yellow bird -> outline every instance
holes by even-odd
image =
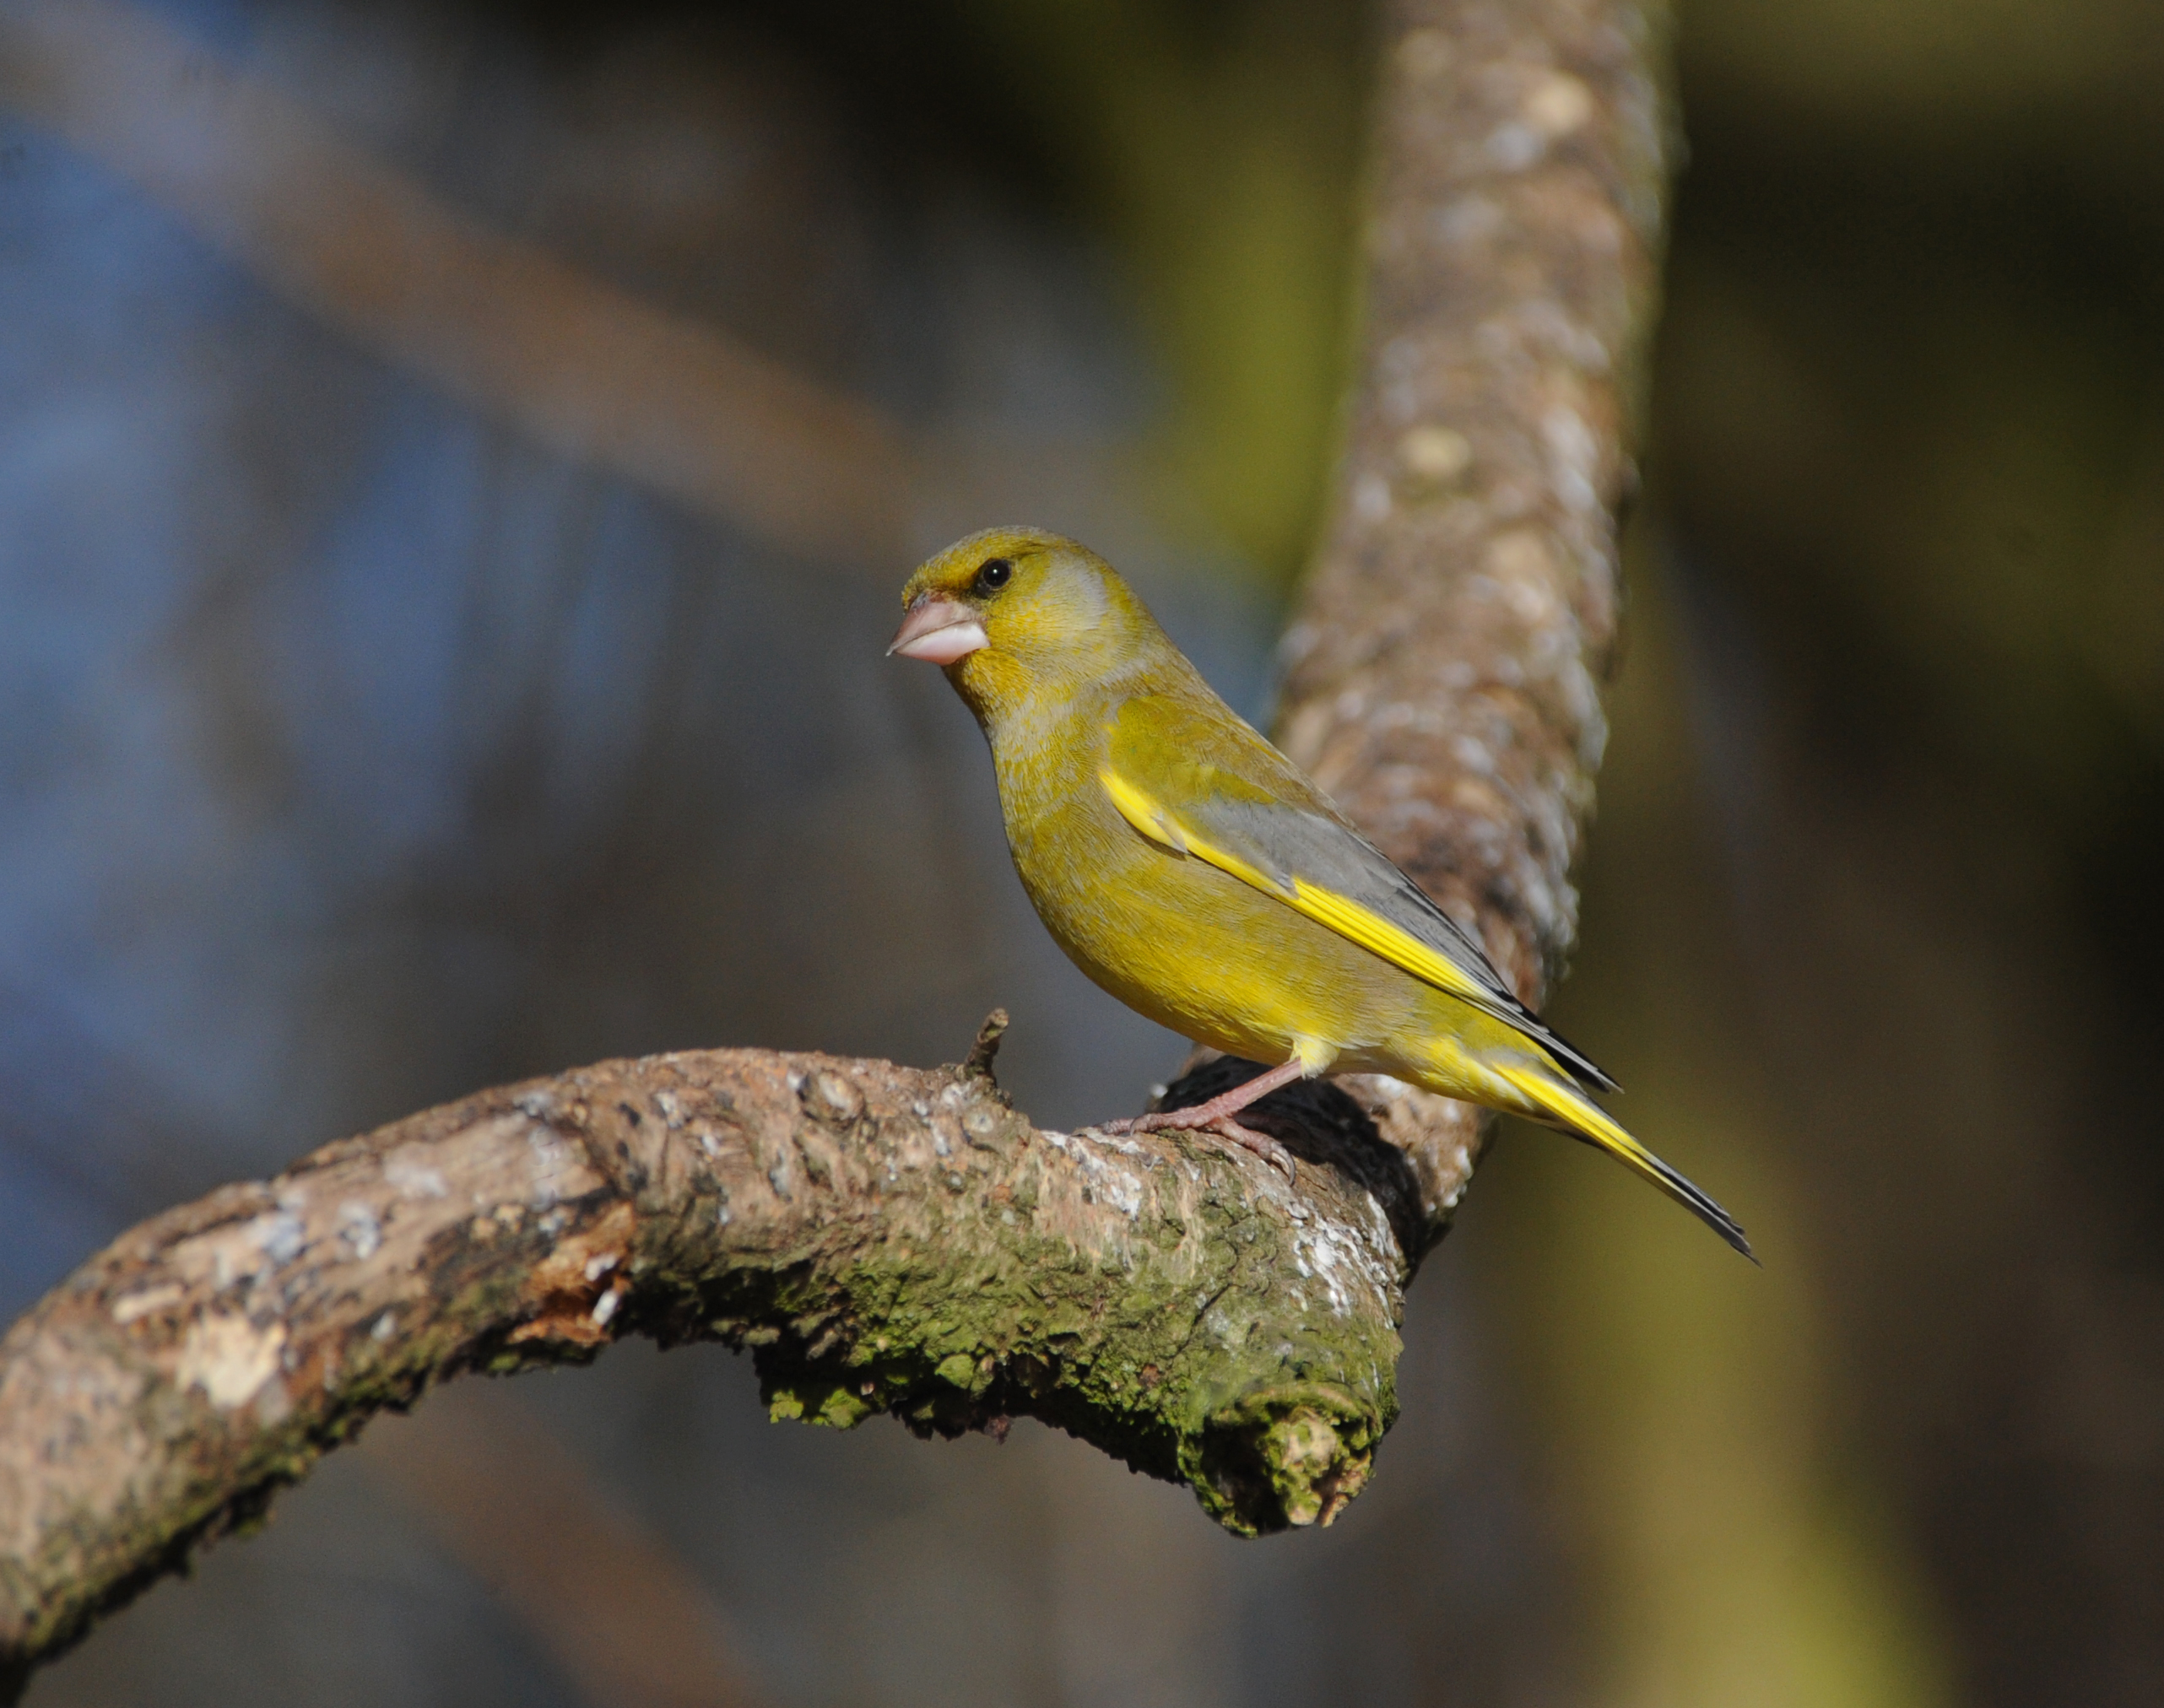
[[[1074,542],[1036,530],[1003,527],[964,538],[919,567],[904,589],[905,617],[889,652],[940,664],[988,738],[1011,854],[1025,889],[1053,938],[1091,980],[1145,1017],[1235,1057],[1281,1064],[1198,1107],[1145,1116],[1117,1127],[1212,1129],[1291,1170],[1283,1148],[1237,1121],[1247,1104],[1294,1079],[1334,1071],[1377,1073],[1554,1126],[1614,1155],[1696,1213],[1747,1257],[1744,1232],[1716,1202],[1638,1143],[1587,1095],[1615,1084],[1518,1002],[1475,941],[1365,838],[1308,778],[1223,702],[1108,564]]]

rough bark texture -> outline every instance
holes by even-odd
[[[846,1427],[885,1410],[925,1435],[1003,1427],[1015,1414],[1044,1417],[1155,1475],[1189,1482],[1214,1517],[1242,1534],[1328,1522],[1360,1489],[1393,1411],[1397,1324],[1420,1214],[1409,1172],[1343,1098],[1331,1119],[1277,1122],[1307,1163],[1296,1192],[1259,1159],[1205,1139],[1036,1131],[998,1093],[985,1051],[964,1068],[924,1070],[816,1056],[716,1051],[612,1062],[482,1095],[322,1149],[273,1181],[235,1186],[138,1226],[78,1270],[0,1341],[0,1654],[17,1678],[210,1537],[244,1522],[384,1406],[405,1406],[447,1376],[580,1361],[624,1333],[750,1347],[773,1414]]]
[[[1635,480],[1628,440],[1636,375],[1655,301],[1665,166],[1658,83],[1660,11],[1611,0],[1396,0],[1379,95],[1375,199],[1366,235],[1367,327],[1333,519],[1285,649],[1290,668],[1276,731],[1282,744],[1406,871],[1478,933],[1523,997],[1537,1006],[1575,937],[1577,897],[1570,880],[1607,731],[1598,693],[1615,647],[1618,609],[1617,510]],[[1483,1119],[1472,1108],[1372,1078],[1346,1084],[1415,1163],[1432,1231],[1439,1236],[1479,1154]]]

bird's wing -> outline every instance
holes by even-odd
[[[1158,694],[1128,699],[1112,716],[1101,782],[1122,814],[1139,833],[1176,851],[1198,858],[1275,898],[1415,976],[1523,1032],[1591,1089],[1615,1089],[1615,1081],[1543,1024],[1514,995],[1474,938],[1347,822],[1290,762],[1231,712]]]

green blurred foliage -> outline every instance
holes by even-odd
[[[1252,563],[1280,583],[1298,569],[1312,539],[1332,465],[1356,279],[1350,259],[1371,24],[1365,8],[1278,0],[1236,6],[1198,0],[1171,5],[1128,0],[1049,0],[1031,7],[970,0],[969,14],[1015,84],[1035,141],[1112,241],[1171,382],[1164,488],[1193,503]]]
[[[1683,51],[1693,84],[1790,107],[1795,118],[1826,120],[1848,129],[1878,128],[1916,144],[1968,148],[1988,143],[2009,123],[2138,96],[2156,46],[2156,11],[2140,0],[1818,0],[1808,5],[1779,5],[1763,0],[1685,0]]]
[[[1617,1106],[1637,1131],[1744,1217],[1766,1267],[1756,1273],[1653,1204],[1623,1172],[1540,1130],[1512,1124],[1485,1170],[1466,1236],[1483,1242],[1475,1278],[1513,1349],[1522,1427],[1545,1443],[1588,1605],[1579,1637],[1591,1700],[1625,1705],[1774,1704],[1784,1708],[1923,1708],[1950,1701],[1947,1631],[1880,1465],[1845,1434],[1842,1390],[1848,1356],[1825,1297],[1792,1119],[1752,1025],[1751,984],[1726,909],[1718,811],[1691,727],[1671,592],[1644,551],[1635,554],[1630,657],[1610,705],[1616,732],[1604,771],[1579,966],[1555,1009],[1569,1036],[1598,1039],[1602,1060],[1632,1091]]]
[[[1678,38],[1691,165],[1680,191],[1653,391],[1647,523],[1634,547],[1626,651],[1588,868],[1580,967],[1555,1005],[1561,1025],[1634,1089],[1618,1112],[1739,1214],[1766,1257],[1763,1275],[1737,1275],[1586,1158],[1514,1135],[1485,1172],[1464,1236],[1496,1241],[1483,1273],[1518,1354],[1527,1429],[1544,1437],[1589,1607],[1589,1699],[1631,1704],[2145,1703],[2163,1689],[2164,1440],[2146,1419],[2164,1387],[2164,1187],[2144,1084],[2158,1025],[2164,830],[2164,9],[2132,1],[1783,6],[1698,0]]]

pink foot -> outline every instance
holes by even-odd
[[[1296,1162],[1291,1154],[1276,1139],[1242,1125],[1231,1113],[1217,1113],[1207,1103],[1195,1107],[1155,1113],[1102,1123],[1105,1131],[1121,1133],[1167,1130],[1195,1131],[1225,1138],[1260,1157],[1284,1174],[1289,1183],[1296,1184]]]

